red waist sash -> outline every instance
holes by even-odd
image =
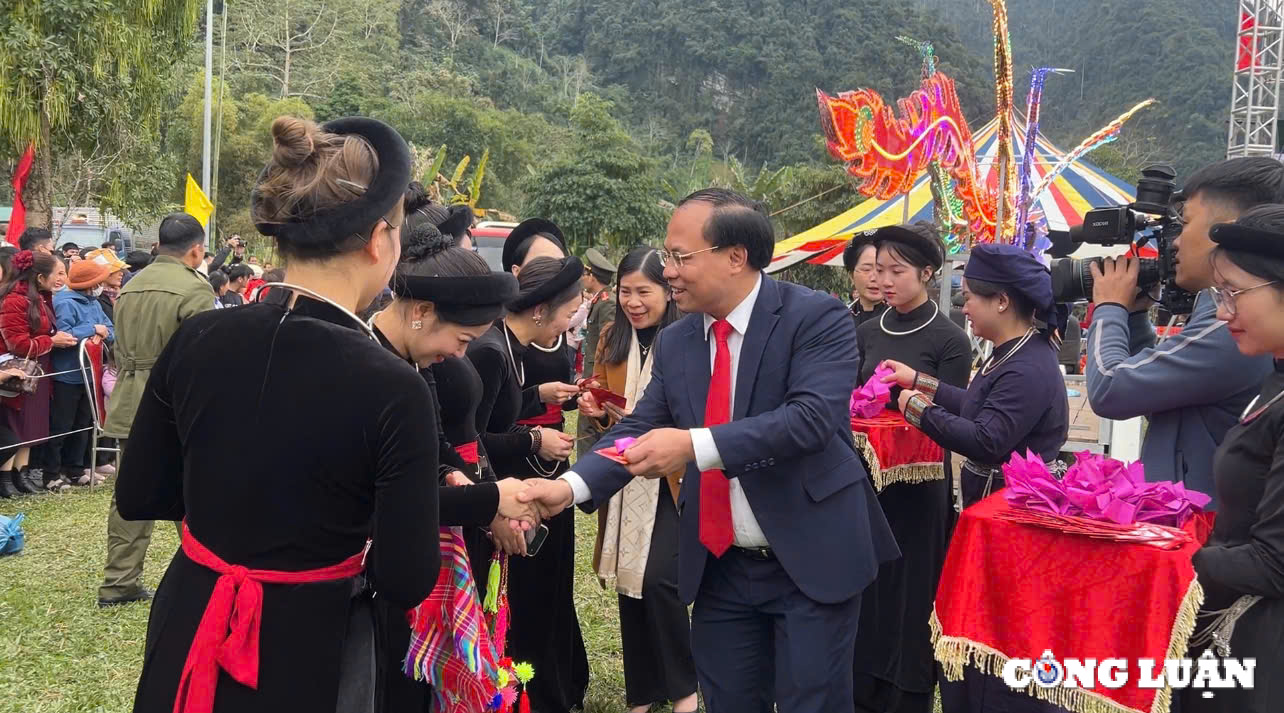
[[[875,489],[880,491],[888,485],[899,482],[918,483],[944,479],[944,450],[920,430],[909,425],[899,412],[885,411],[878,416],[866,419],[852,418],[851,423],[854,443],[866,461]]]
[[[546,404],[546,409],[544,414],[529,419],[525,419],[517,421],[518,424],[530,426],[553,426],[562,422],[562,408],[560,404]]]
[[[257,689],[259,666],[259,639],[263,598],[262,584],[292,584],[315,583],[345,579],[361,573],[364,567],[364,550],[337,564],[317,569],[298,571],[280,571],[251,569],[227,563],[195,539],[184,521],[181,545],[185,555],[194,562],[220,574],[191,644],[180,680],[173,713],[212,713],[219,668],[223,669],[236,681],[252,689]]]
[[[473,465],[477,464],[479,460],[478,442],[474,441],[466,444],[455,446],[455,450],[460,456],[464,462]]]

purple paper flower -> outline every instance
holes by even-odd
[[[849,404],[851,416],[855,418],[871,418],[880,414],[890,400],[890,385],[882,382],[883,378],[894,373],[893,370],[880,364],[865,384],[853,391]]]
[[[635,444],[637,439],[632,437],[623,437],[615,440],[614,445],[617,453],[622,453]]]
[[[1181,483],[1163,482],[1147,483],[1144,478],[1144,465],[1140,462],[1126,463],[1088,452],[1077,454],[1075,464],[1069,468],[1061,480],[1054,478],[1040,458],[1028,451],[1024,456],[1015,453],[1003,469],[1006,481],[1005,497],[1011,506],[1126,525],[1141,522],[1181,527],[1212,500],[1208,495],[1187,489]]]

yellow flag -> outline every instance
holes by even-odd
[[[207,226],[209,217],[214,210],[214,206],[189,172],[187,176],[185,195],[185,211],[197,219],[203,227]]]

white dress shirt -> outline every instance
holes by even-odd
[[[730,499],[734,532],[734,545],[742,547],[762,547],[770,546],[754,515],[738,478],[730,477],[729,482]],[[752,292],[725,317],[734,329],[728,338],[728,347],[731,357],[731,389],[729,410],[734,413],[734,404],[741,347],[763,282],[760,274]],[[723,462],[709,428],[694,428],[689,430],[697,467],[702,471],[723,469]],[[576,505],[587,501],[592,497],[589,488],[580,476],[571,470],[560,477],[571,485]],[[707,314],[703,317],[705,338],[709,345],[711,372],[716,358],[717,344],[710,334],[715,318]]]

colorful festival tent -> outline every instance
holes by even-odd
[[[905,195],[888,200],[867,199],[849,210],[810,229],[777,243],[772,264],[768,268],[768,273],[781,270],[803,261],[815,264],[842,266],[842,250],[854,233],[903,222]],[[1133,200],[1134,187],[1083,160],[1078,160],[1064,171],[1037,200],[1038,208],[1046,218],[1049,230],[1064,231],[1081,224],[1083,214],[1091,208],[1129,203]],[[997,187],[998,179],[995,158],[997,151],[997,119],[993,119],[972,135],[977,148],[978,166],[991,186]],[[908,195],[910,222],[933,219],[934,209],[929,178],[926,172],[919,177]],[[1037,139],[1032,179],[1036,183],[1066,154],[1040,134]],[[1025,121],[1014,111],[1012,133],[1013,155],[1019,163],[1024,153]]]

